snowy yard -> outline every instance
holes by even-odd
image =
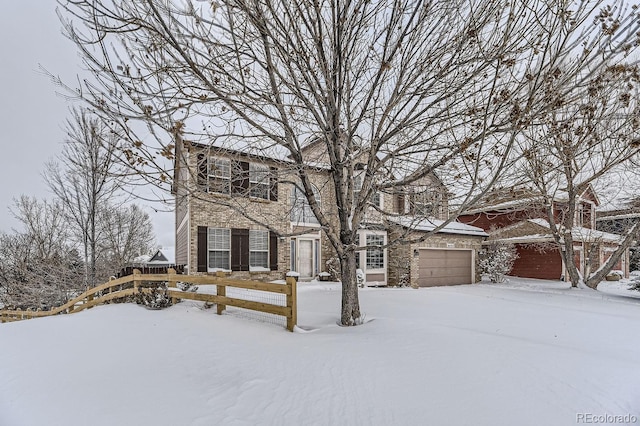
[[[511,283],[420,289],[363,289],[360,294],[367,325],[348,329],[336,325],[341,295],[337,284],[299,284],[299,332],[290,334],[281,326],[225,315],[218,317],[213,309],[203,310],[197,302],[185,302],[163,311],[151,311],[129,304],[103,306],[77,314],[0,325],[0,426],[61,425],[403,425],[576,425],[590,416],[625,416],[640,425],[640,293],[627,291],[622,283],[606,283],[606,293],[571,289],[564,283],[512,279]]]

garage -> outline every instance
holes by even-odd
[[[418,274],[418,286],[422,287],[443,286],[449,285],[470,284],[474,282],[474,275],[473,250],[461,249],[425,249],[421,248],[419,251]]]

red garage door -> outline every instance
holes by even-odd
[[[419,251],[418,283],[419,287],[443,286],[448,285],[471,284],[473,280],[472,255],[472,250],[423,249]]]

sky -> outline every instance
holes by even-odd
[[[70,117],[69,108],[75,104],[55,93],[57,89],[41,70],[40,66],[73,86],[77,76],[82,74],[81,61],[73,44],[63,36],[56,12],[56,2],[49,0],[21,0],[3,2],[0,18],[0,124],[2,131],[0,138],[4,158],[0,171],[0,231],[5,232],[20,228],[19,222],[15,220],[9,210],[13,200],[23,194],[43,199],[52,197],[42,175],[46,162],[52,159],[61,148],[64,138],[64,121]],[[144,206],[152,219],[158,244],[167,248],[174,245],[173,213],[163,212],[167,206],[141,201],[136,201]]]

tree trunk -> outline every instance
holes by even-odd
[[[361,324],[361,317],[359,305],[358,290],[356,275],[356,252],[352,249],[346,251],[344,255],[340,257],[341,270],[342,292],[341,326],[351,326]]]

